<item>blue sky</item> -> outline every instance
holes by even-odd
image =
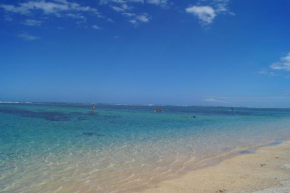
[[[20,1],[2,0],[0,4],[0,68],[0,101],[94,102],[107,103],[194,105],[276,107],[290,107],[290,2],[285,0],[245,0],[241,1],[235,0],[96,0],[89,1],[69,0],[34,0]]]

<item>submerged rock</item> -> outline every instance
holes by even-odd
[[[102,134],[98,134],[93,132],[84,132],[83,135],[88,136],[99,136],[97,137],[104,136]]]
[[[25,110],[19,109],[15,109],[11,108],[9,109],[0,109],[1,114],[2,113],[11,114],[23,117],[36,118],[42,118],[51,121],[66,121],[70,120],[70,117],[66,114],[59,112],[54,112],[36,111]]]

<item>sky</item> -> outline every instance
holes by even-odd
[[[149,0],[93,0],[87,1],[69,0],[0,0],[0,101],[49,102],[73,102],[96,103],[185,105],[268,107],[290,107],[290,1],[284,0]]]

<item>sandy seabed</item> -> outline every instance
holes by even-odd
[[[200,169],[190,172],[179,178],[160,182],[156,187],[144,190],[143,193],[192,193],[190,192],[199,193],[253,193],[251,192],[260,193],[290,193],[290,141],[285,142],[274,146],[267,146],[257,149],[254,153],[248,154],[244,154],[231,158],[225,160],[216,165]]]

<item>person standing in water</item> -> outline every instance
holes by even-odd
[[[92,104],[92,110],[94,114],[95,111],[95,104]]]

